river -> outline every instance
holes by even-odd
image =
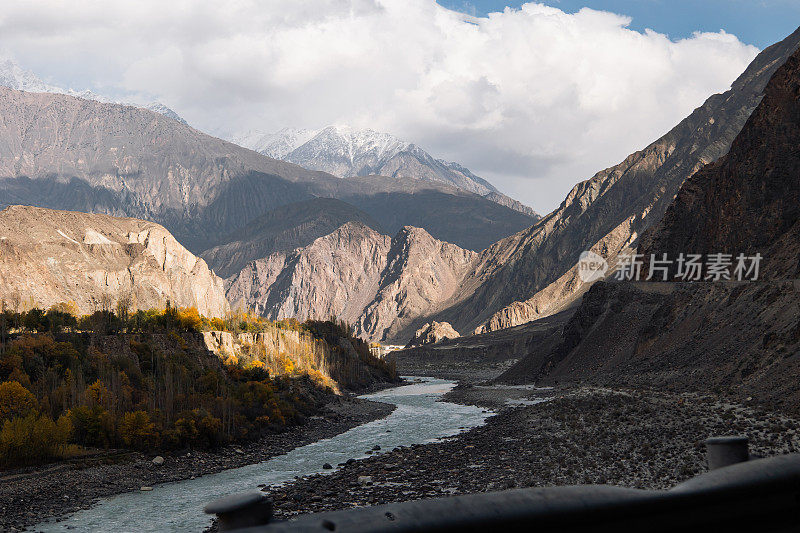
[[[411,378],[415,383],[362,396],[367,399],[393,404],[398,407],[388,417],[359,426],[337,436],[297,448],[286,454],[263,462],[183,481],[155,486],[153,491],[125,493],[105,500],[60,522],[40,524],[30,530],[44,532],[83,531],[114,531],[118,533],[175,532],[200,532],[210,524],[210,518],[201,511],[205,504],[221,496],[237,492],[258,490],[258,484],[276,485],[292,480],[297,476],[326,472],[321,466],[325,463],[336,465],[352,458],[362,458],[377,444],[385,452],[395,447],[432,442],[482,424],[491,413],[481,408],[436,401],[455,386],[454,382],[431,378]]]

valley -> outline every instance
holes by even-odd
[[[267,493],[277,519],[361,506],[533,487],[593,484],[665,490],[706,471],[704,440],[715,435],[747,435],[753,456],[800,454],[800,28],[762,51],[725,32],[659,41],[670,66],[682,62],[688,46],[712,46],[714,59],[736,51],[723,66],[750,64],[716,94],[694,100],[692,80],[676,77],[669,89],[693,103],[642,148],[577,184],[545,216],[501,191],[522,179],[538,188],[546,175],[591,152],[585,147],[566,158],[554,140],[529,146],[507,91],[501,92],[495,65],[475,65],[481,76],[446,84],[436,76],[392,88],[393,97],[440,108],[420,122],[432,132],[416,142],[382,131],[419,132],[412,108],[338,115],[331,104],[321,112],[281,110],[273,125],[260,115],[224,117],[267,94],[276,99],[307,95],[299,87],[264,84],[276,72],[300,86],[313,60],[252,72],[251,89],[228,102],[216,95],[175,112],[187,89],[153,97],[145,90],[71,90],[0,56],[0,531],[215,531],[217,526],[200,509],[216,497],[243,491]],[[627,88],[611,66],[593,72],[591,92],[578,84],[537,89],[536,99],[558,108],[580,91],[580,105],[562,121],[587,120],[585,135],[603,146],[618,124],[598,125],[593,119],[651,90],[648,79]],[[517,16],[609,21],[589,8],[572,15],[546,5],[528,4],[486,17],[447,18],[452,11],[436,4],[439,23],[481,37],[484,25]],[[640,46],[660,33],[635,29],[621,17],[613,26]],[[488,130],[497,153],[489,157],[468,152]],[[213,78],[237,64],[205,52],[215,63]],[[219,138],[190,126],[215,117]],[[699,79],[721,76],[709,63],[690,70]],[[329,96],[344,101],[357,87],[332,85]],[[446,105],[420,94],[434,86],[437,96],[456,95]],[[735,262],[747,258],[753,268],[737,280]],[[627,121],[662,120],[641,110]],[[687,257],[699,262],[693,278],[687,270]],[[129,84],[146,62],[123,75]],[[463,164],[433,154],[464,155]],[[510,92],[528,93],[527,81]],[[587,278],[586,251],[593,261]]]

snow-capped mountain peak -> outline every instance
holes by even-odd
[[[57,87],[47,84],[38,77],[31,71],[23,69],[13,60],[7,58],[0,60],[0,85],[8,87],[17,90],[21,90],[31,92],[60,92]]]
[[[417,145],[400,139],[390,134],[369,129],[360,129],[345,125],[330,125],[318,130],[287,128],[271,133],[255,130],[230,138],[232,142],[274,158],[291,162],[312,170],[319,170],[344,178],[373,175],[412,179],[443,183],[483,196],[491,200],[534,217],[539,217],[532,209],[504,195],[488,182],[459,164],[435,158]]]
[[[11,58],[0,59],[0,85],[14,89],[30,92],[64,94],[79,98],[107,103],[115,103],[148,109],[178,121],[186,124],[185,120],[174,111],[160,102],[154,102],[147,104],[116,100],[96,93],[88,89],[79,91],[70,88],[66,89],[46,83],[31,71],[23,68]]]
[[[233,137],[229,140],[234,143],[276,159],[283,159],[290,153],[301,145],[307,142],[317,134],[320,130],[313,130],[289,128],[284,128],[277,132],[271,133],[258,130],[251,130],[245,133]]]

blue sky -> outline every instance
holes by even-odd
[[[674,40],[690,36],[695,30],[716,32],[722,29],[737,36],[743,42],[762,49],[782,39],[794,31],[800,24],[800,0],[539,0],[537,1],[572,14],[584,7],[627,15],[633,18],[630,28],[639,31],[649,28],[668,35]],[[451,9],[481,16],[489,12],[500,11],[506,6],[517,7],[526,2],[503,0],[438,0],[439,4]]]

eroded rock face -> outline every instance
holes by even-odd
[[[366,338],[378,340],[387,339],[452,295],[476,254],[452,244],[437,240],[421,228],[405,227],[392,239],[358,222],[348,222],[330,234],[319,238],[309,245],[287,253],[276,253],[250,263],[238,273],[227,280],[227,294],[234,306],[244,305],[269,318],[326,319],[334,317],[354,325],[356,333]]]
[[[453,329],[449,323],[445,322],[434,322],[425,324],[424,326],[416,331],[414,336],[405,348],[409,348],[429,344],[434,344],[446,340],[454,339],[460,337],[459,333]]]
[[[484,332],[516,325],[558,312],[587,289],[578,277],[576,265],[582,251],[591,250],[613,262],[620,251],[635,248],[642,232],[660,220],[682,183],[705,165],[724,155],[763,96],[764,88],[775,71],[799,47],[800,34],[799,30],[783,41],[763,51],[725,93],[712,96],[700,107],[663,137],[644,149],[631,155],[618,165],[602,171],[590,179],[575,186],[560,207],[530,228],[502,240],[482,252],[456,295],[434,317],[438,320],[447,320],[460,330]]]
[[[104,215],[52,210],[26,206],[12,206],[0,212],[0,297],[10,306],[16,302],[29,303],[45,308],[60,302],[75,302],[81,313],[90,313],[102,307],[104,301],[113,306],[122,298],[129,298],[133,310],[163,307],[168,300],[175,306],[194,306],[205,316],[223,316],[229,308],[222,280],[211,272],[204,261],[196,257],[177,242],[165,228],[154,223],[130,218],[120,218]]]
[[[239,273],[228,279],[228,296],[234,306],[243,305],[270,319],[290,318],[324,320],[335,317],[352,323],[356,321],[377,290],[390,245],[390,238],[360,223],[349,222],[330,234],[315,240],[308,246],[288,253],[276,253],[250,263]]]

